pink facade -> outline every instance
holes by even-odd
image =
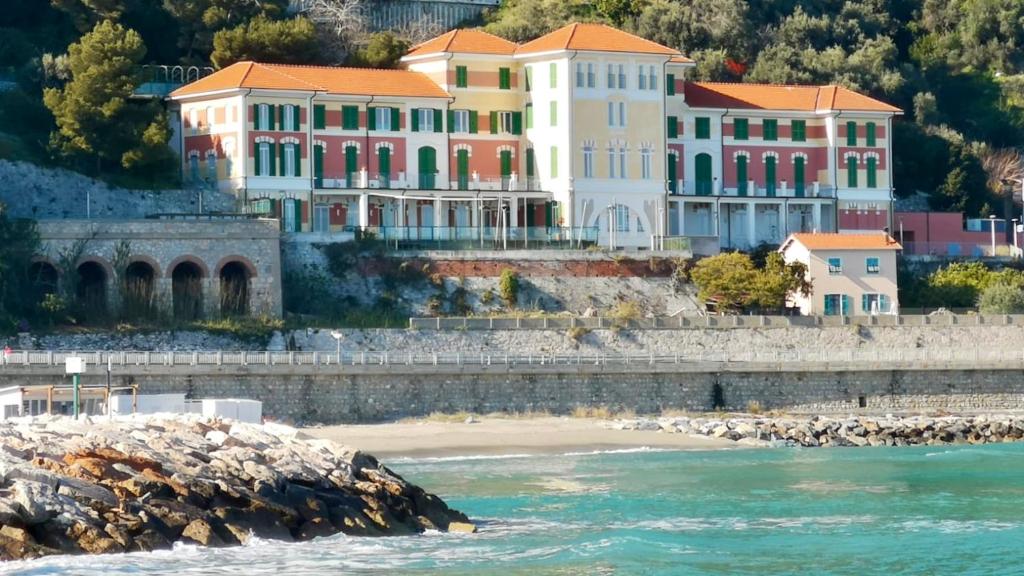
[[[741,151],[749,154],[747,165],[747,180],[753,180],[759,187],[766,183],[764,152],[773,152],[777,154],[776,169],[776,184],[786,181],[791,188],[795,184],[794,154],[802,154],[806,156],[804,174],[804,182],[806,187],[810,188],[817,178],[818,170],[827,170],[827,149],[813,146],[799,147],[753,146],[745,145],[723,145],[724,178],[726,187],[735,187],[737,183],[736,153]]]
[[[840,230],[873,231],[881,231],[889,226],[888,212],[885,208],[871,209],[852,209],[840,207],[838,211],[838,222]]]
[[[449,171],[454,181],[458,176],[457,152],[461,148],[469,148],[468,171],[470,175],[474,172],[478,174],[481,181],[494,180],[501,177],[500,151],[511,149],[512,153],[511,171],[516,173],[521,177],[525,177],[525,169],[520,171],[520,166],[525,166],[524,162],[520,155],[520,148],[518,140],[475,140],[451,138],[449,145]]]
[[[990,231],[969,231],[965,229],[965,219],[963,213],[929,212],[895,212],[892,235],[904,245],[906,254],[958,255],[972,255],[991,246],[992,238]],[[996,230],[996,245],[1001,246],[1013,243],[1012,236],[1007,236],[1006,232]],[[1024,246],[1024,235],[1018,235],[1018,246]]]

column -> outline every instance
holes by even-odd
[[[508,225],[510,229],[514,229],[519,226],[518,213],[519,198],[515,196],[511,196],[508,200],[509,210],[509,223]]]
[[[369,209],[368,194],[362,193],[359,197],[359,211],[358,215],[359,221],[359,227],[363,229],[367,228],[369,225]]]
[[[748,239],[751,249],[757,245],[756,234],[756,204],[752,202],[747,202],[748,220]]]
[[[812,223],[813,231],[820,232],[821,230],[821,203],[816,202],[813,204],[813,208],[812,215],[813,221]]]
[[[434,216],[434,239],[441,239],[442,232],[441,228],[447,224],[442,218],[443,210],[443,201],[436,198],[433,200]]]

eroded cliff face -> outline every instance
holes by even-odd
[[[284,540],[303,540],[339,533],[370,536],[414,534],[426,530],[475,531],[467,517],[381,465],[374,457],[329,441],[307,438],[291,428],[273,425],[260,426],[194,416],[80,420],[47,417],[0,422],[0,560],[21,559],[61,553],[105,553],[169,548],[176,540],[215,547],[243,544],[250,536]]]

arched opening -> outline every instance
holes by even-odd
[[[712,166],[712,159],[710,155],[706,153],[701,153],[696,155],[695,160],[695,182],[697,195],[711,195],[713,191]]]
[[[31,282],[38,302],[42,301],[46,295],[51,294],[56,292],[59,279],[59,274],[56,268],[48,262],[42,261],[38,261],[31,264],[29,268],[29,278]]]
[[[245,265],[237,261],[232,261],[222,267],[220,273],[220,307],[222,316],[235,316],[248,314],[249,310],[250,274]]]
[[[128,265],[124,272],[122,309],[125,318],[149,318],[156,310],[155,302],[155,271],[149,263],[142,261],[137,261]]]
[[[194,320],[202,318],[202,271],[198,265],[193,262],[185,261],[177,265],[172,272],[172,301],[174,318],[181,320]]]
[[[83,317],[87,320],[101,319],[106,315],[107,307],[107,274],[102,265],[93,261],[87,261],[78,266],[77,271],[78,276],[76,290],[76,302],[81,309]]]

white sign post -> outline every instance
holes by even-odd
[[[72,375],[73,383],[73,414],[76,421],[79,416],[79,410],[80,400],[79,396],[80,382],[80,374],[85,373],[85,363],[83,358],[79,357],[67,357],[65,360],[66,373]]]

